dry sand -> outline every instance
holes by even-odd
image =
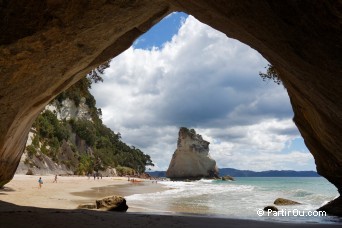
[[[128,181],[126,177],[104,177],[99,179],[91,177],[90,178],[82,176],[58,176],[57,183],[54,183],[54,176],[41,176],[43,181],[42,187],[39,189],[38,180],[39,176],[15,175],[12,181],[7,184],[4,189],[0,190],[1,201],[7,202],[22,206],[30,206],[43,208],[76,209],[78,205],[86,203],[95,203],[95,200],[106,196],[115,195],[127,196],[132,194],[152,192],[163,191],[163,187],[158,184],[152,184],[152,182],[148,180],[140,180],[140,182],[133,183]]]
[[[54,176],[42,176],[44,183],[41,189],[38,188],[38,180],[39,176],[34,176],[16,175],[12,181],[6,185],[4,189],[0,189],[0,228],[15,227],[91,227],[180,227],[196,227],[200,228],[209,227],[273,227],[277,226],[277,228],[288,227],[340,227],[340,225],[275,223],[249,220],[229,219],[199,216],[188,216],[176,214],[148,214],[133,212],[121,213],[107,212],[92,210],[79,210],[75,209],[80,203],[94,202],[95,199],[108,195],[127,195],[145,192],[155,192],[164,190],[161,185],[148,182],[133,184],[127,181],[127,178],[113,178],[105,177],[101,180],[88,179],[87,177],[58,177],[58,183],[53,183]],[[114,187],[105,188],[110,185],[115,185]]]

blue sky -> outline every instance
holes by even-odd
[[[315,170],[314,161],[292,120],[293,114],[285,88],[272,82],[264,82],[258,75],[259,71],[263,71],[268,62],[257,52],[248,46],[236,41],[183,13],[173,13],[165,18],[134,42],[133,46],[112,60],[111,65],[104,73],[104,83],[93,85],[92,92],[97,101],[97,106],[102,109],[104,123],[114,131],[121,133],[123,141],[140,149],[150,155],[155,164],[154,170],[166,170],[176,146],[179,126],[194,128],[206,140],[210,142],[210,154],[221,168],[228,167],[253,170],[287,169],[300,170]]]
[[[169,41],[171,41],[172,37],[176,34],[181,26],[182,22],[186,19],[188,15],[184,13],[180,12],[178,13],[174,13],[168,16],[161,21],[140,37],[134,42],[133,47],[137,49],[151,49],[152,47],[156,47],[160,48],[164,45],[163,44]]]

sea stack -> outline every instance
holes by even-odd
[[[182,126],[179,131],[179,135],[177,144],[177,148],[173,155],[168,169],[166,173],[167,177],[174,180],[194,179],[207,178],[214,178],[218,177],[218,169],[216,165],[216,161],[210,157],[209,152],[209,142],[204,140],[201,135],[197,134],[194,129],[190,130]]]

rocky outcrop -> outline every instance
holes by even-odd
[[[265,206],[263,210],[268,212],[277,211],[278,211],[278,208],[274,206],[266,206],[266,208]]]
[[[86,98],[82,97],[78,106],[76,106],[74,101],[68,98],[67,98],[60,103],[62,104],[56,104],[56,101],[46,106],[45,109],[53,112],[56,113],[58,119],[61,120],[66,119],[64,120],[77,119],[84,119],[92,121],[92,117],[91,117],[89,108],[86,103]]]
[[[298,202],[287,199],[281,198],[277,198],[274,202],[275,205],[297,205],[301,203],[298,203]]]
[[[221,179],[221,180],[226,181],[235,181],[235,178],[231,176],[227,175],[226,176],[222,176]]]
[[[126,201],[123,197],[119,196],[110,196],[112,197],[108,197],[98,200],[96,200],[96,208],[99,209],[109,211],[113,211],[126,212],[128,208]]]
[[[238,0],[224,1],[190,0],[179,1],[175,0],[79,1],[14,0],[0,2],[0,74],[0,187],[11,180],[21,157],[30,127],[34,119],[47,103],[98,65],[119,54],[131,45],[135,39],[172,11],[183,11],[193,15],[199,20],[224,33],[247,44],[258,51],[275,66],[288,92],[295,115],[294,120],[315,160],[318,173],[328,179],[342,194],[342,141],[340,137],[342,130],[342,96],[341,65],[342,59],[341,28],[342,20],[341,1],[308,0],[296,1],[286,0],[277,2],[269,1],[242,1]]]
[[[334,215],[342,216],[342,198],[340,195],[339,197],[332,201],[324,205],[318,209],[316,210],[319,211],[325,211],[327,214]]]
[[[203,140],[202,136],[196,133],[194,129],[189,130],[189,129],[182,127],[179,131],[179,135],[177,144],[177,148],[173,155],[168,169],[166,173],[166,177],[173,179],[199,179],[203,177],[214,177],[218,175],[218,169],[216,165],[216,161],[212,159],[209,155],[209,142]]]
[[[26,152],[25,152],[21,158],[20,162],[16,171],[16,174],[37,175],[56,175],[54,174],[63,175],[73,175],[74,173],[73,169],[72,169],[65,164],[58,164],[49,157],[41,152],[39,150],[36,155],[31,158],[29,158]],[[70,156],[70,160],[75,158]],[[73,152],[72,154],[69,155],[73,155]],[[67,160],[67,158],[64,159]]]

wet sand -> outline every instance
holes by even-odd
[[[89,190],[78,192],[71,192],[72,195],[79,196],[86,198],[86,199],[79,201],[78,200],[79,204],[84,204],[93,203],[97,199],[112,195],[119,195],[124,197],[135,194],[141,194],[159,192],[166,190],[166,188],[159,184],[155,184],[150,181],[146,180],[138,183],[134,183],[128,182],[127,184],[113,185],[106,186],[93,188]],[[129,208],[127,212],[145,212],[148,208],[133,204],[127,199],[127,204]]]
[[[154,184],[146,182],[137,184],[129,183],[126,178],[110,178],[106,177],[101,180],[88,179],[87,177],[58,177],[58,183],[53,183],[54,176],[47,176],[43,177],[44,183],[42,188],[38,190],[38,176],[32,176],[18,175],[0,191],[0,228],[15,227],[47,227],[51,228],[58,227],[68,228],[89,227],[161,227],[165,228],[170,227],[176,228],[193,227],[202,228],[213,227],[263,227],[267,228],[272,227],[284,228],[293,227],[340,227],[340,224],[299,224],[257,221],[251,220],[231,219],[179,214],[150,214],[133,212],[123,213],[108,212],[93,210],[85,210],[75,209],[80,202],[91,201],[96,198],[100,198],[108,193],[110,195],[117,194],[125,196],[137,193],[163,191],[163,187],[158,184]]]

